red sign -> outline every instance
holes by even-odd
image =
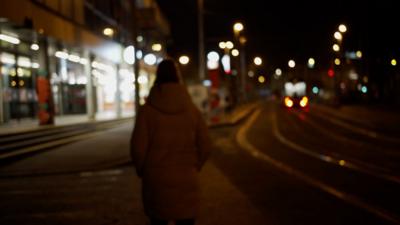
[[[44,125],[53,124],[54,120],[54,114],[51,105],[51,94],[50,83],[48,79],[40,75],[37,79],[37,88],[38,98],[39,112],[38,110],[39,123],[40,125]]]

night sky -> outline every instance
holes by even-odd
[[[343,47],[344,51],[361,50],[367,55],[375,57],[389,57],[399,56],[400,50],[399,46],[400,13],[395,0],[366,1],[356,0],[319,1],[313,0],[308,1],[292,0],[269,1],[265,0],[205,0],[205,27],[206,51],[217,50],[219,41],[233,38],[232,26],[236,20],[244,23],[246,36],[248,40],[247,53],[250,58],[257,55],[263,56],[266,67],[284,66],[291,57],[299,62],[305,62],[307,58],[312,57],[325,64],[332,54],[331,48],[334,41],[333,34],[340,23],[345,23],[348,27],[348,32],[344,35]],[[160,6],[166,16],[170,20],[172,31],[171,41],[168,50],[172,57],[184,53],[197,57],[197,29],[196,0],[158,0]]]

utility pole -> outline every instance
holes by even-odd
[[[137,115],[140,105],[140,99],[139,92],[140,86],[138,80],[140,68],[140,60],[137,56],[137,52],[139,51],[139,43],[137,40],[138,35],[139,31],[139,17],[137,14],[137,7],[135,1],[132,1],[132,14],[133,18],[132,27],[132,40],[134,48],[135,59],[134,66],[134,73],[135,81],[134,79],[135,93],[135,114]]]
[[[204,80],[205,78],[205,58],[204,39],[204,0],[197,0],[198,6],[198,38],[199,58],[199,75],[200,81]]]

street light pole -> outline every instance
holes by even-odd
[[[137,15],[138,13],[136,3],[132,3],[132,14],[133,18],[132,23],[132,41],[134,48],[134,54],[135,60],[133,65],[134,67],[134,73],[135,81],[134,79],[135,95],[134,101],[135,111],[135,115],[137,115],[140,105],[140,87],[138,79],[140,70],[140,60],[137,55],[139,55],[137,53],[139,50],[139,43],[137,39],[139,32],[139,25],[140,25],[138,20],[139,16]]]
[[[200,80],[204,80],[205,78],[205,58],[204,39],[204,0],[197,0],[198,6],[198,38],[199,58],[199,76]]]
[[[242,101],[246,101],[247,99],[246,86],[246,76],[245,49],[245,44],[246,40],[245,37],[244,37],[240,35],[244,28],[243,24],[239,22],[238,22],[233,25],[233,29],[236,43],[239,47],[239,53],[240,51],[239,58],[239,69],[240,89],[239,87],[240,92],[240,96]]]

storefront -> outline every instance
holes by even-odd
[[[121,55],[124,47],[118,43],[114,43],[112,48],[101,47],[102,51],[98,51],[94,48],[75,47],[49,37],[41,36],[39,41],[35,38],[28,38],[26,33],[33,37],[37,34],[31,31],[20,34],[7,31],[3,27],[0,31],[0,123],[5,123],[14,120],[30,119],[37,120],[42,108],[42,103],[38,103],[40,96],[37,90],[48,90],[51,97],[51,103],[44,102],[45,107],[51,107],[49,113],[59,117],[71,115],[87,115],[91,118],[98,119],[106,119],[133,116],[135,111],[135,77],[132,65],[114,56]],[[141,69],[138,75],[140,102],[143,105],[155,78],[156,63],[149,64],[139,61]],[[115,53],[110,58],[110,52]],[[37,82],[40,80],[45,82]]]
[[[135,81],[135,77],[131,66],[131,69],[127,66],[124,68],[119,70],[119,72],[120,78],[119,76],[120,82],[119,88],[121,99],[121,104],[122,116],[130,116],[134,115],[135,110],[134,106],[135,98],[135,87],[134,83]]]
[[[37,50],[39,50],[39,46],[35,43],[23,40],[18,37],[18,34],[8,31],[3,28],[0,31],[0,88],[1,96],[0,94],[1,113],[0,122],[4,122],[12,120],[19,120],[27,118],[35,118],[37,110],[36,77],[39,66]]]
[[[96,113],[96,118],[111,118],[116,117],[117,113],[117,73],[116,66],[103,60],[96,58],[91,64],[92,68],[91,72],[93,81],[93,86],[95,95],[94,96],[95,109]]]
[[[86,105],[86,90],[87,78],[85,72],[85,66],[88,62],[88,60],[82,57],[80,52],[65,49],[57,49],[52,56],[52,62],[54,62],[56,72],[51,74],[51,80],[54,104],[56,115],[86,114],[87,110]]]

